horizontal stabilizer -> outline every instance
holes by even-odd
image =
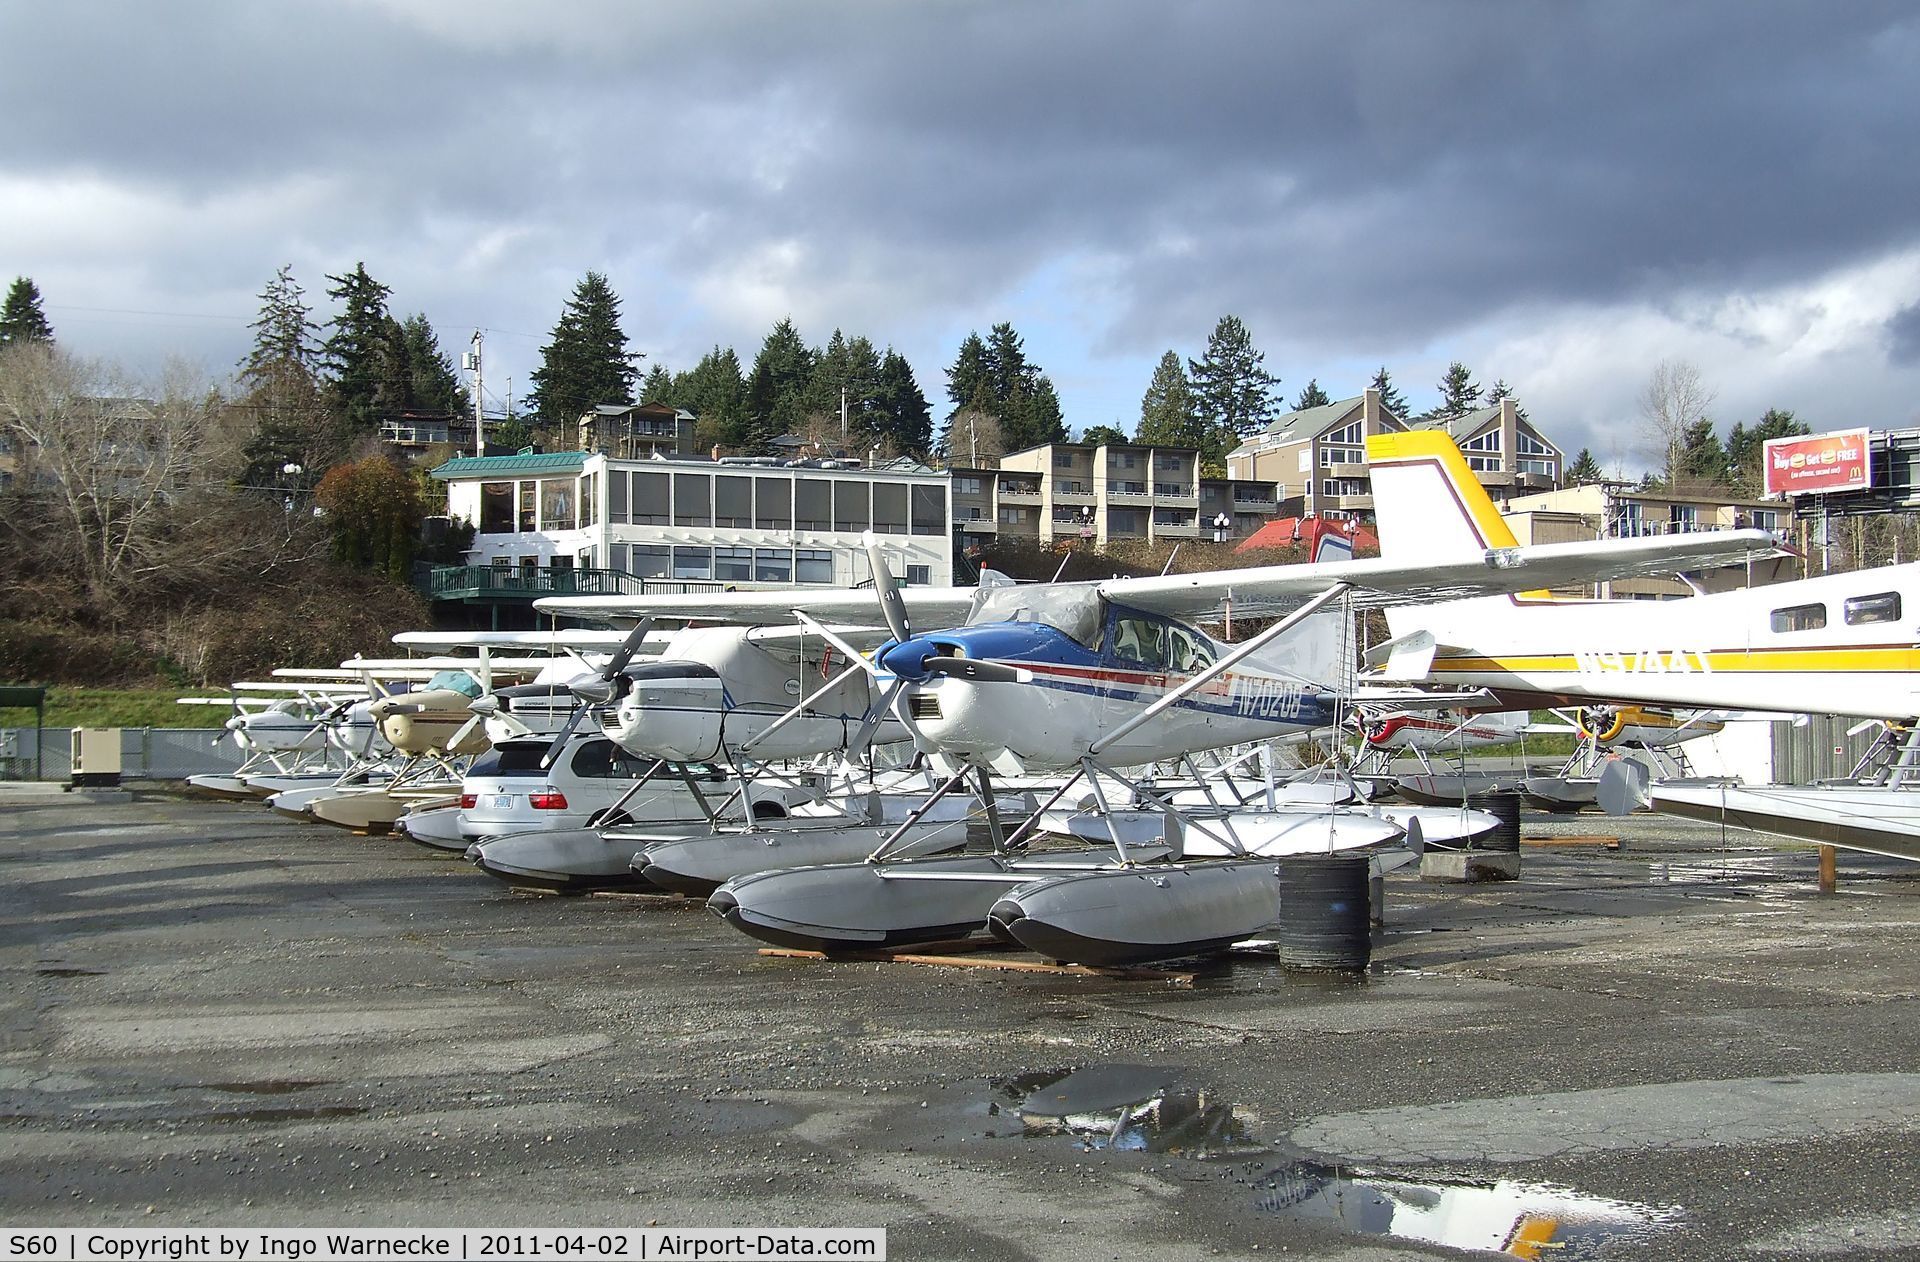
[[[1427,678],[1438,647],[1435,638],[1430,632],[1422,630],[1390,640],[1369,650],[1365,656],[1365,667],[1379,678],[1392,682],[1418,682]]]

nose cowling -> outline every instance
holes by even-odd
[[[912,638],[883,650],[879,657],[880,665],[898,678],[913,681],[925,681],[931,674],[925,664],[927,659],[940,655],[940,651],[931,641],[919,638]]]

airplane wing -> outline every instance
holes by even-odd
[[[878,597],[872,588],[794,588],[790,589],[681,594],[548,597],[537,600],[535,606],[540,612],[592,619],[629,620],[649,615],[659,622],[709,621],[742,624],[766,624],[792,621],[796,609],[824,623],[864,627],[883,627]],[[976,588],[907,587],[899,590],[914,628],[939,629],[962,624],[970,612]]]
[[[472,648],[501,648],[560,651],[565,649],[613,651],[622,643],[625,633],[617,630],[565,629],[537,631],[459,631],[439,632],[415,631],[396,634],[392,642],[407,647],[431,649]]]
[[[1510,594],[1743,563],[1777,553],[1778,545],[1767,531],[1747,529],[1616,540],[1492,548],[1469,560],[1410,564],[1384,558],[1107,580],[1098,585],[1102,595],[1121,604],[1174,617],[1206,619],[1229,605],[1236,616],[1283,613],[1339,583],[1351,585],[1356,608],[1411,604]]]

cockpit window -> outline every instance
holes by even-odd
[[[1849,598],[1844,602],[1844,620],[1849,625],[1898,621],[1901,616],[1901,598],[1899,592],[1886,592],[1871,595]]]
[[[1212,663],[1213,655],[1210,645],[1186,630],[1179,628],[1170,628],[1169,664],[1172,670],[1186,674],[1198,673]]]
[[[1097,644],[1103,620],[1102,601],[1094,584],[1039,584],[978,589],[966,625],[979,625],[1013,622],[1038,622],[1058,629],[1082,645],[1093,647]]]
[[[1154,669],[1165,669],[1169,663],[1168,629],[1165,625],[1145,618],[1121,615],[1113,625],[1112,652],[1118,658]]]
[[[1826,610],[1823,603],[1809,604],[1773,609],[1770,619],[1770,629],[1775,632],[1788,632],[1820,629],[1826,626]]]

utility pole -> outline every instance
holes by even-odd
[[[466,356],[467,366],[473,373],[474,387],[475,456],[484,456],[483,376],[482,371],[483,331],[476,329],[470,341],[470,349]]]
[[[848,436],[848,411],[846,390],[843,385],[840,389],[840,424],[841,446],[844,451]]]

